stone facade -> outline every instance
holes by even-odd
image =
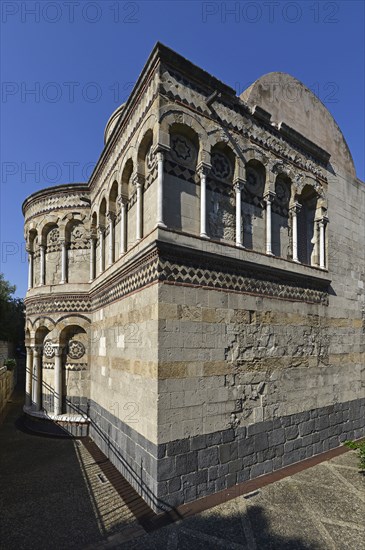
[[[156,44],[127,102],[112,115],[105,130],[105,147],[88,183],[59,186],[34,193],[24,201],[25,235],[29,257],[29,288],[26,298],[27,377],[25,413],[56,422],[72,433],[88,433],[155,511],[184,503],[340,445],[343,440],[365,435],[365,313],[364,290],[365,256],[365,186],[356,176],[348,146],[331,115],[308,89],[288,75],[274,72],[261,78],[239,97],[224,84],[161,44]],[[289,86],[301,92],[301,101],[289,102],[285,91]]]

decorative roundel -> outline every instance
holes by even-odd
[[[153,154],[153,150],[152,146],[151,146],[148,151],[148,152],[146,156],[146,162],[147,170],[150,171],[153,169],[155,162],[155,155]]]
[[[212,175],[220,179],[227,179],[231,174],[231,165],[229,159],[225,155],[218,152],[212,153],[211,159],[212,171]]]
[[[83,343],[79,341],[74,340],[70,340],[68,346],[68,356],[73,359],[80,359],[85,353],[85,347]]]
[[[261,194],[263,190],[262,179],[258,173],[251,167],[247,167],[246,170],[246,182],[247,188],[252,194],[259,195]]]
[[[275,186],[276,198],[278,202],[284,204],[289,202],[289,197],[290,199],[288,186],[283,182],[279,181],[277,181]]]
[[[54,357],[55,353],[55,351],[50,340],[46,340],[43,346],[43,353],[47,358],[51,358]]]
[[[184,136],[177,134],[171,135],[171,153],[177,162],[185,164],[190,165],[194,163],[196,159],[196,150],[194,146],[189,139]]]
[[[59,239],[59,232],[58,228],[55,228],[51,230],[48,235],[48,238],[51,243],[58,243]]]
[[[72,232],[72,237],[76,240],[80,240],[83,236],[83,232],[81,228],[79,227],[75,227]]]

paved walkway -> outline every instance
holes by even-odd
[[[358,473],[356,452],[351,451],[333,459],[261,488],[250,495],[241,496],[181,521],[148,533],[148,524],[138,522],[143,505],[133,493],[117,487],[127,483],[112,479],[112,468],[107,460],[93,451],[92,446],[71,440],[36,436],[25,432],[20,419],[23,396],[16,393],[0,430],[0,548],[6,550],[19,549],[91,549],[117,548],[132,550],[238,549],[245,550],[365,550],[365,476]]]

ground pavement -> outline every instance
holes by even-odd
[[[17,391],[8,407],[7,414],[0,427],[0,548],[6,550],[36,549],[40,550],[77,549],[94,550],[112,548],[135,550],[190,550],[207,549],[278,550],[365,550],[365,477],[358,472],[356,452],[351,451],[301,471],[288,470],[289,475],[236,498],[223,502],[223,498],[227,498],[227,491],[213,502],[215,506],[161,527],[156,528],[171,521],[171,516],[156,519],[141,499],[90,440],[79,441],[33,435],[23,425],[21,408],[23,396]]]

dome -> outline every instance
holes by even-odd
[[[104,144],[106,144],[110,137],[115,127],[124,108],[125,104],[126,103],[123,103],[113,112],[108,121],[105,128],[104,135]]]
[[[273,72],[262,76],[241,94],[240,98],[251,107],[257,105],[271,114],[271,122],[278,124],[283,122],[326,151],[331,155],[330,162],[336,173],[347,174],[355,178],[356,174],[352,157],[349,148],[339,127],[331,114],[321,101],[302,83],[288,74],[280,72]]]

